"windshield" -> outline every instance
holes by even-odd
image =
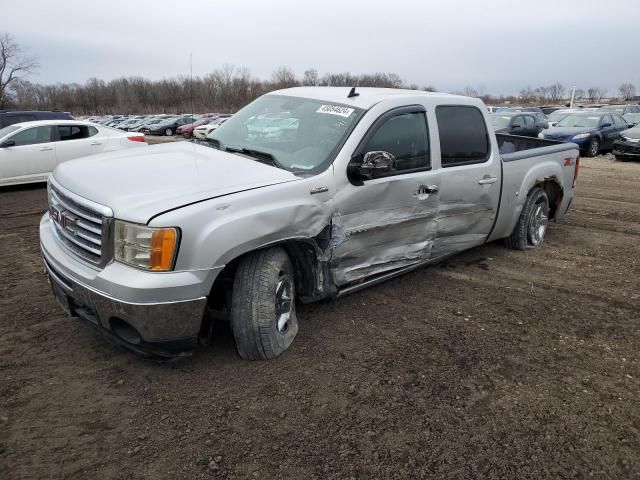
[[[560,120],[557,124],[558,127],[597,127],[599,124],[600,116],[577,115],[573,114],[569,114],[564,118]]]
[[[570,113],[570,112],[555,111],[548,115],[548,117],[549,121],[554,122],[556,122],[560,120]]]
[[[510,121],[512,117],[510,116],[496,115],[492,115],[492,121],[494,128],[504,128],[509,126]]]
[[[0,129],[0,139],[1,139],[21,128],[21,127],[13,125],[11,125]]]
[[[262,152],[273,157],[276,163],[283,168],[293,171],[312,173],[319,171],[330,158],[334,151],[344,140],[364,111],[358,108],[312,99],[275,95],[266,95],[259,98],[228,119],[209,136],[210,140],[219,142],[221,149],[244,149]]]

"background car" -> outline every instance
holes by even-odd
[[[49,174],[60,163],[77,158],[105,152],[137,147],[146,145],[143,135],[127,133],[91,123],[72,120],[50,120],[14,124],[0,129],[0,185],[28,183],[46,181]]]
[[[176,134],[184,136],[185,138],[189,138],[193,136],[193,131],[196,127],[207,124],[212,121],[212,117],[203,117],[198,119],[194,122],[178,127]]]
[[[66,112],[42,111],[8,111],[4,110],[0,112],[0,128],[2,128],[17,123],[41,120],[71,120],[74,118],[70,113]]]
[[[640,123],[640,113],[628,113],[623,115],[623,118],[627,121],[629,125],[634,126],[639,125]]]
[[[193,137],[199,139],[206,139],[207,135],[216,129],[220,125],[224,123],[232,115],[222,115],[217,118],[213,119],[209,122],[193,129]]]
[[[178,116],[164,119],[164,120],[158,123],[150,124],[142,128],[142,132],[146,134],[172,136],[180,126],[194,122],[194,118],[191,114],[187,116]]]
[[[599,108],[598,110],[601,111],[614,112],[620,115],[624,115],[628,113],[640,113],[640,105],[608,105]]]
[[[618,160],[629,160],[631,159],[640,160],[640,127],[635,127],[624,131],[623,131],[618,139],[615,140],[613,148],[613,153]]]
[[[505,133],[515,135],[537,137],[541,131],[548,127],[547,121],[541,121],[536,117],[535,113],[523,112],[512,112],[508,111],[492,114],[491,116],[492,122],[496,133]]]
[[[610,113],[599,111],[571,113],[562,118],[555,126],[541,132],[539,136],[545,139],[576,143],[580,148],[581,154],[588,156],[596,156],[600,151],[612,148],[615,140],[620,136],[620,132],[628,128],[627,122],[619,115],[615,113]]]

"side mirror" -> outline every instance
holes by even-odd
[[[388,173],[393,172],[396,168],[396,159],[394,155],[386,151],[371,151],[364,154],[361,163],[353,162],[348,166],[347,175],[352,182],[357,185],[362,185],[364,180],[369,180]]]
[[[605,128],[613,126],[612,125],[612,124],[608,122],[604,123],[603,123],[601,127],[601,128]]]
[[[16,144],[14,140],[7,140],[1,143],[0,144],[0,148],[6,148],[15,146]]]

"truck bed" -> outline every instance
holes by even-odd
[[[501,134],[496,134],[502,161],[502,171],[503,181],[499,214],[489,241],[509,236],[512,231],[522,209],[528,191],[534,186],[550,181],[557,183],[563,197],[555,217],[559,221],[564,215],[570,203],[572,196],[572,185],[575,160],[579,154],[579,148],[575,143],[553,141],[535,138]]]
[[[560,142],[551,140],[547,140],[533,137],[528,137],[497,133],[496,137],[501,155],[505,155],[548,146],[566,144],[565,142]]]

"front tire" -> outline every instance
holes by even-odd
[[[172,129],[171,128],[167,128],[166,130],[165,128],[164,134],[167,136],[173,136],[173,132],[174,133]]]
[[[508,248],[519,250],[526,250],[538,248],[543,242],[548,227],[549,211],[549,202],[546,192],[541,188],[537,187],[530,192],[511,236],[505,239],[505,243]]]
[[[231,324],[238,352],[243,359],[252,360],[270,359],[278,356],[290,346],[296,336],[298,328],[295,306],[295,290],[294,273],[291,261],[285,250],[279,247],[273,247],[250,254],[240,261],[234,279],[231,314]]]
[[[592,157],[597,156],[600,150],[600,142],[598,138],[593,138],[590,143],[587,150],[586,155],[588,157]]]

